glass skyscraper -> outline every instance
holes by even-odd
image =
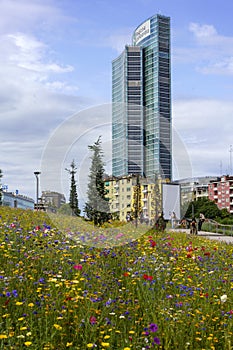
[[[112,172],[114,176],[121,176],[131,174],[138,174],[147,177],[153,177],[156,173],[163,178],[171,179],[172,175],[172,159],[171,155],[172,147],[171,132],[171,89],[170,66],[170,18],[160,15],[155,15],[147,20],[137,27],[133,34],[133,41],[131,46],[126,46],[122,54],[112,62],[112,133],[113,163]]]

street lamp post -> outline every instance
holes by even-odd
[[[35,171],[34,174],[36,177],[36,207],[38,211],[38,206],[39,190],[39,175],[42,173],[38,171]]]

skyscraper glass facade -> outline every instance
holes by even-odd
[[[113,80],[112,93],[112,100],[113,104],[112,117],[113,127],[112,131],[113,147],[113,175],[118,176],[129,174],[139,174],[149,177],[153,177],[155,173],[160,174],[161,177],[171,179],[172,171],[172,162],[171,153],[172,147],[171,132],[171,90],[170,67],[170,18],[159,15],[155,15],[141,24],[133,33],[133,46],[126,46],[124,51],[117,59],[113,61],[113,67],[112,76]]]

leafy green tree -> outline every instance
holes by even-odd
[[[195,217],[199,217],[200,213],[203,213],[206,218],[215,220],[216,221],[220,223],[228,225],[232,225],[233,223],[233,215],[229,213],[227,209],[226,208],[222,209],[219,209],[217,205],[212,201],[207,198],[201,198],[196,201],[190,202],[188,209],[185,215],[187,218],[191,218],[193,214],[192,215],[192,211],[194,211],[194,215]]]
[[[66,203],[62,205],[57,211],[58,214],[66,215],[70,215],[68,216],[72,215],[72,210],[69,203]]]
[[[233,219],[232,213],[231,215],[226,208],[222,208],[224,209],[221,209],[221,218],[224,219],[230,218]]]
[[[75,179],[75,175],[77,171],[77,169],[74,160],[73,160],[70,166],[70,169],[65,168],[67,169],[65,170],[68,171],[71,177],[70,193],[69,202],[70,207],[72,211],[72,215],[75,216],[79,216],[81,211],[80,210],[78,206],[78,199],[76,183]]]
[[[194,215],[195,217],[199,217],[200,213],[203,213],[205,217],[210,219],[214,219],[218,217],[221,217],[221,211],[214,202],[210,200],[207,198],[201,198],[196,201],[190,202],[189,206],[186,213],[186,217],[192,217],[192,210],[194,210]]]
[[[88,219],[94,222],[94,225],[101,225],[109,219],[109,202],[105,197],[107,193],[104,182],[104,169],[103,154],[101,146],[101,137],[99,137],[97,141],[92,145],[89,145],[88,148],[92,152],[88,186],[87,191],[87,201],[85,205],[84,211],[86,214]]]

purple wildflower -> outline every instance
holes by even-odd
[[[158,337],[154,337],[153,341],[154,341],[155,344],[160,345],[161,343],[159,338]]]
[[[153,323],[152,322],[149,326],[149,330],[152,332],[156,332],[158,329],[158,328],[157,324]]]

